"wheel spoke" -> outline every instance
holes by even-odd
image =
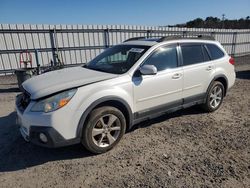
[[[118,126],[114,127],[111,127],[110,130],[113,131],[117,131],[122,129]]]
[[[216,88],[215,93],[217,93],[220,89],[219,85],[218,87],[217,85]]]
[[[110,127],[111,127],[111,126],[117,119],[118,118],[114,115],[110,115],[109,118],[109,120],[107,126]]]
[[[214,107],[217,107],[218,105],[218,104],[217,100],[214,100]]]
[[[214,98],[219,101],[221,100],[221,97],[216,96],[218,97]]]
[[[217,86],[213,88],[212,93],[214,95],[215,95],[217,90]]]
[[[219,87],[219,89],[216,93],[217,97],[219,94],[219,97],[222,93],[222,91]]]
[[[100,146],[102,143],[103,139],[105,136],[105,134],[102,134],[101,138],[98,140],[98,145]]]
[[[107,125],[104,123],[103,117],[102,116],[99,120],[101,123],[103,128],[104,127]]]
[[[100,128],[93,128],[92,132],[92,136],[94,136],[99,135],[103,133],[104,129]]]
[[[214,100],[213,98],[210,102],[210,104],[213,108],[214,107],[213,102],[214,104]]]
[[[110,145],[115,142],[115,138],[109,133],[107,135],[108,140]]]
[[[103,117],[102,117],[99,119],[103,127],[107,126],[106,125],[104,122]]]

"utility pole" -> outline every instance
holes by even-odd
[[[225,22],[224,24],[225,20],[225,14],[223,12],[222,17],[222,29],[224,29],[224,28]]]

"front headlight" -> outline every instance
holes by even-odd
[[[39,101],[33,105],[33,106],[31,109],[32,112],[49,112],[54,111],[66,105],[71,99],[74,95],[76,93],[77,89],[70,89],[72,90],[65,91],[47,98]]]

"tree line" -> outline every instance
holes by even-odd
[[[202,18],[197,18],[191,21],[189,21],[184,24],[179,24],[172,26],[174,27],[178,27],[197,28],[215,28],[234,29],[250,29],[250,16],[248,16],[245,18],[231,20],[227,19],[221,19],[217,17],[207,17],[207,18],[203,20]]]

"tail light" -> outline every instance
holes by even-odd
[[[229,63],[233,65],[235,64],[235,62],[234,58],[231,57],[229,60]]]

